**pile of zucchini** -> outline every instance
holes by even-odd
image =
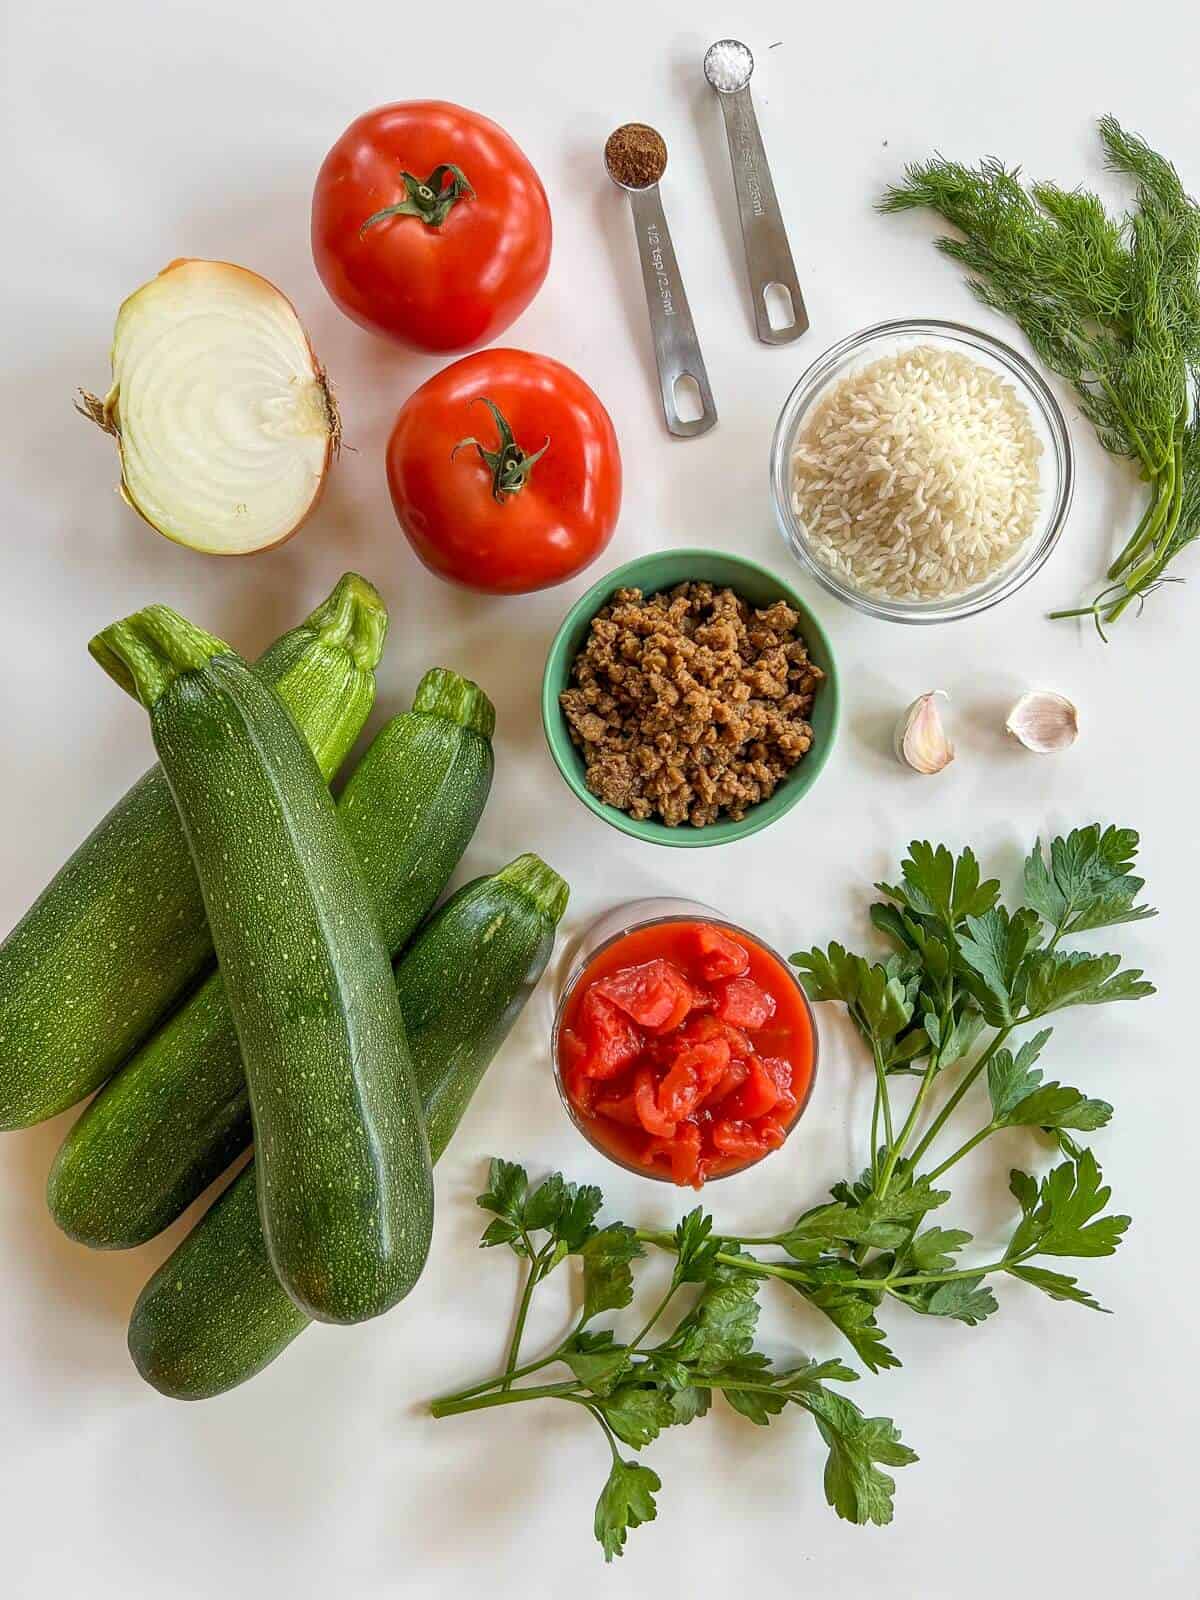
[[[163,1230],[254,1142],[254,1156],[145,1287],[132,1312],[128,1346],[141,1374],[165,1395],[194,1400],[225,1392],[263,1369],[314,1319],[350,1324],[385,1312],[411,1290],[427,1259],[432,1223],[431,1165],[445,1148],[482,1076],[546,966],[568,895],[564,881],[533,854],[462,888],[430,916],[474,830],[492,785],[494,708],[478,685],[440,668],[424,675],[411,708],[382,727],[335,803],[326,787],[362,729],[373,702],[387,616],[374,588],[348,573],[323,605],[251,668],[226,643],[155,605],[103,631],[89,647],[102,667],[148,709],[158,761],[78,850],[0,948],[0,1127],[22,1127],[51,1116],[100,1089],[62,1144],[47,1185],[51,1213],[70,1236],[96,1249],[138,1246]]]

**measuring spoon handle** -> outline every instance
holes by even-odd
[[[656,185],[629,191],[667,429],[675,437],[696,437],[716,425],[717,411],[662,204],[660,188]],[[684,376],[695,380],[702,408],[700,417],[686,420],[679,415],[675,385]]]
[[[810,324],[748,86],[740,90],[718,94],[723,110],[748,269],[757,335],[762,342],[773,345],[787,344],[807,331]],[[782,285],[791,297],[792,325],[772,328],[765,292],[772,283]]]

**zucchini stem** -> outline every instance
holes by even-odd
[[[154,604],[102,630],[89,642],[89,653],[116,683],[148,709],[152,709],[179,675],[203,668],[215,656],[234,654],[231,646],[196,626],[169,607]]]

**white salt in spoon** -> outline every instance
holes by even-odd
[[[777,346],[791,342],[808,330],[809,322],[779,204],[764,149],[749,87],[755,61],[749,48],[740,41],[723,38],[709,47],[702,66],[708,83],[717,91],[724,115],[746,256],[757,335],[762,342]],[[790,301],[790,321],[778,327],[772,326],[767,295],[775,289],[777,305],[783,290]]]

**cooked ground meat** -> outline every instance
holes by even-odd
[[[621,589],[593,620],[587,641],[572,666],[572,685],[559,696],[574,742],[584,754],[587,787],[598,798],[640,820],[658,816],[665,824],[703,826],[723,815],[740,820],[751,806],[768,797],[810,748],[814,736],[808,718],[822,673],[809,659],[796,612],[783,601],[757,612],[728,588],[717,590],[707,583],[686,583],[646,598],[639,589]]]

